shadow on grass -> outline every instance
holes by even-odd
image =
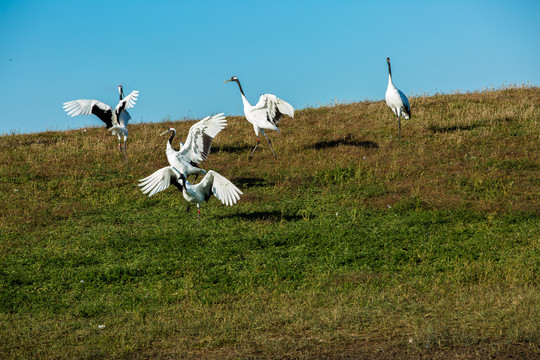
[[[254,145],[242,144],[233,144],[231,145],[213,145],[212,148],[212,152],[236,153],[247,152],[248,150],[252,150],[253,146]]]
[[[434,133],[443,133],[461,131],[469,131],[482,126],[482,122],[477,122],[467,125],[442,126],[432,125],[427,128]]]
[[[247,220],[252,221],[266,221],[270,222],[293,221],[297,221],[302,219],[302,216],[298,215],[294,215],[283,213],[279,211],[256,211],[254,212],[241,212],[224,215],[219,217],[222,219],[231,218],[238,218]]]
[[[347,136],[333,140],[327,140],[318,142],[312,145],[307,146],[306,148],[310,148],[319,150],[334,147],[341,145],[353,146],[365,148],[377,148],[379,147],[377,143],[370,141],[361,141],[354,139],[354,135],[348,134]]]
[[[274,184],[262,178],[250,177],[241,177],[239,178],[235,178],[232,180],[235,185],[241,188],[250,188],[267,186],[271,186]]]

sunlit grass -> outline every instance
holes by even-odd
[[[216,170],[239,186],[245,194],[235,207],[224,207],[215,198],[202,206],[200,228],[194,211],[186,213],[186,202],[173,187],[149,199],[140,192],[136,182],[166,164],[165,139],[157,135],[172,124],[183,138],[192,122],[133,125],[130,129],[129,168],[116,148],[116,141],[103,128],[0,137],[0,358],[245,358],[314,357],[352,347],[373,354],[380,348],[419,353],[471,346],[486,356],[517,348],[526,356],[538,353],[538,334],[540,250],[539,155],[540,90],[532,86],[474,93],[412,97],[413,119],[403,123],[402,140],[397,140],[397,124],[384,102],[365,102],[304,109],[280,123],[281,133],[270,133],[279,159],[275,160],[263,142],[250,162],[246,158],[255,141],[251,126],[242,117],[229,118],[229,126],[215,138],[212,153],[203,168]]]

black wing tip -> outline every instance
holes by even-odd
[[[270,118],[270,116],[267,117],[268,121],[275,125],[277,125],[279,122],[283,114],[281,113],[277,107],[276,106],[275,112],[275,116],[272,118]]]
[[[99,107],[100,106],[94,105],[93,106],[91,110],[92,114],[96,115],[101,120],[105,123],[107,129],[109,129],[113,127],[112,120],[112,111],[110,110],[104,110]]]

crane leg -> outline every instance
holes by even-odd
[[[199,228],[200,222],[200,211],[199,204],[197,204],[198,219],[198,223],[197,224]]]
[[[127,165],[128,163],[127,156],[123,149],[122,150],[122,145],[120,141],[119,143],[119,149],[122,154],[123,155],[126,162]]]
[[[257,138],[257,142],[255,146],[249,156],[248,159],[252,159],[250,158],[254,155],[253,154],[259,145],[260,141],[258,136]]]
[[[397,117],[398,123],[398,139],[402,138],[401,137],[401,122],[400,117]]]
[[[275,159],[277,159],[277,157],[275,153],[271,142],[264,132],[262,131],[260,132],[264,135],[268,142],[270,146],[272,152]]]
[[[191,207],[192,205],[193,207],[193,204],[189,204],[186,209],[186,213],[188,213]]]

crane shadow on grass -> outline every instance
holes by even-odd
[[[231,179],[234,184],[240,188],[244,189],[247,188],[263,187],[275,185],[272,182],[262,178],[252,177],[240,177],[238,178]]]
[[[264,211],[244,212],[240,211],[238,212],[220,216],[219,219],[241,219],[251,221],[258,221],[274,223],[278,222],[287,221],[296,221],[304,219],[301,215],[283,213],[280,211],[274,210],[276,211]]]
[[[318,150],[330,148],[335,147],[342,145],[353,146],[364,148],[372,148],[376,149],[380,146],[376,143],[371,141],[362,141],[355,139],[352,134],[349,134],[344,137],[332,140],[328,140],[320,141],[314,144],[306,146],[306,148],[316,149]]]

